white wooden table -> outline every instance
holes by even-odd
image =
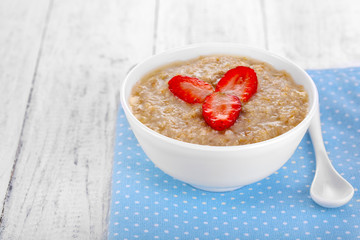
[[[112,161],[116,117],[119,100],[118,85],[131,67],[148,56],[173,47],[202,42],[235,42],[267,49],[291,59],[305,68],[319,68],[360,66],[360,2],[356,0],[307,1],[285,0],[202,0],[198,1],[186,0],[0,0],[0,209],[0,239],[106,239],[111,185]]]

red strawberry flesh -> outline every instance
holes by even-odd
[[[200,103],[204,101],[207,96],[211,94],[214,90],[214,88],[208,83],[199,79],[186,76],[178,75],[174,77],[168,82],[169,88],[169,90],[176,96],[186,102],[191,103]]]
[[[216,130],[221,131],[226,129],[232,126],[236,121],[240,113],[241,109],[241,102],[239,98],[233,95],[226,94],[226,93],[215,92],[210,95],[206,97],[202,107],[203,111],[202,113],[205,121],[210,127]]]
[[[221,92],[236,96],[243,102],[247,102],[252,95],[256,93],[258,83],[257,76],[254,70],[248,67],[242,66],[237,67],[229,70],[218,83],[216,87],[216,92]]]

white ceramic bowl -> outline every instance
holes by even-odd
[[[157,167],[173,177],[203,190],[220,192],[233,190],[258,181],[270,175],[280,168],[293,154],[308,128],[318,106],[318,94],[315,84],[306,72],[297,65],[286,59],[264,50],[235,44],[219,43],[193,45],[186,47],[172,50],[151,57],[133,68],[122,83],[120,93],[121,103],[132,130],[137,138],[144,151]],[[246,56],[269,63],[278,70],[286,70],[296,82],[304,86],[309,96],[309,107],[307,116],[299,125],[287,132],[277,137],[259,143],[237,146],[210,146],[187,143],[164,136],[143,125],[131,112],[128,101],[132,88],[136,82],[148,72],[163,65],[182,60],[192,59],[202,55],[210,55],[219,54]]]

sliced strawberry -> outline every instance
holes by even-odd
[[[236,96],[243,102],[247,102],[252,95],[256,93],[258,83],[257,76],[254,70],[248,67],[243,66],[239,66],[228,71],[218,83],[216,87],[216,92],[221,92]]]
[[[211,127],[216,130],[221,131],[226,129],[232,126],[236,121],[240,113],[241,109],[241,102],[239,98],[235,96],[224,93],[219,92],[215,92],[210,95],[206,97],[205,101],[202,106],[202,114],[206,123]]]
[[[169,89],[173,94],[181,99],[186,102],[191,103],[200,103],[204,101],[206,97],[214,91],[214,88],[208,83],[198,79],[186,76],[185,76],[178,75],[174,77],[168,82],[169,86]]]

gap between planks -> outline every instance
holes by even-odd
[[[53,0],[49,0],[49,4],[46,13],[46,15],[41,35],[40,39],[40,43],[37,55],[36,57],[34,69],[31,82],[30,89],[26,103],[26,106],[22,120],[23,119],[21,126],[20,134],[18,138],[18,141],[14,159],[12,164],[10,176],[4,199],[0,199],[3,201],[1,205],[2,207],[0,219],[0,234],[1,232],[1,224],[3,219],[4,211],[5,206],[11,192],[12,186],[12,181],[14,174],[17,162],[18,159],[21,151],[23,133],[27,118],[28,114],[28,110],[31,103],[31,100],[36,77],[39,64],[41,56],[43,45],[46,33],[47,28],[49,21],[53,4]]]

